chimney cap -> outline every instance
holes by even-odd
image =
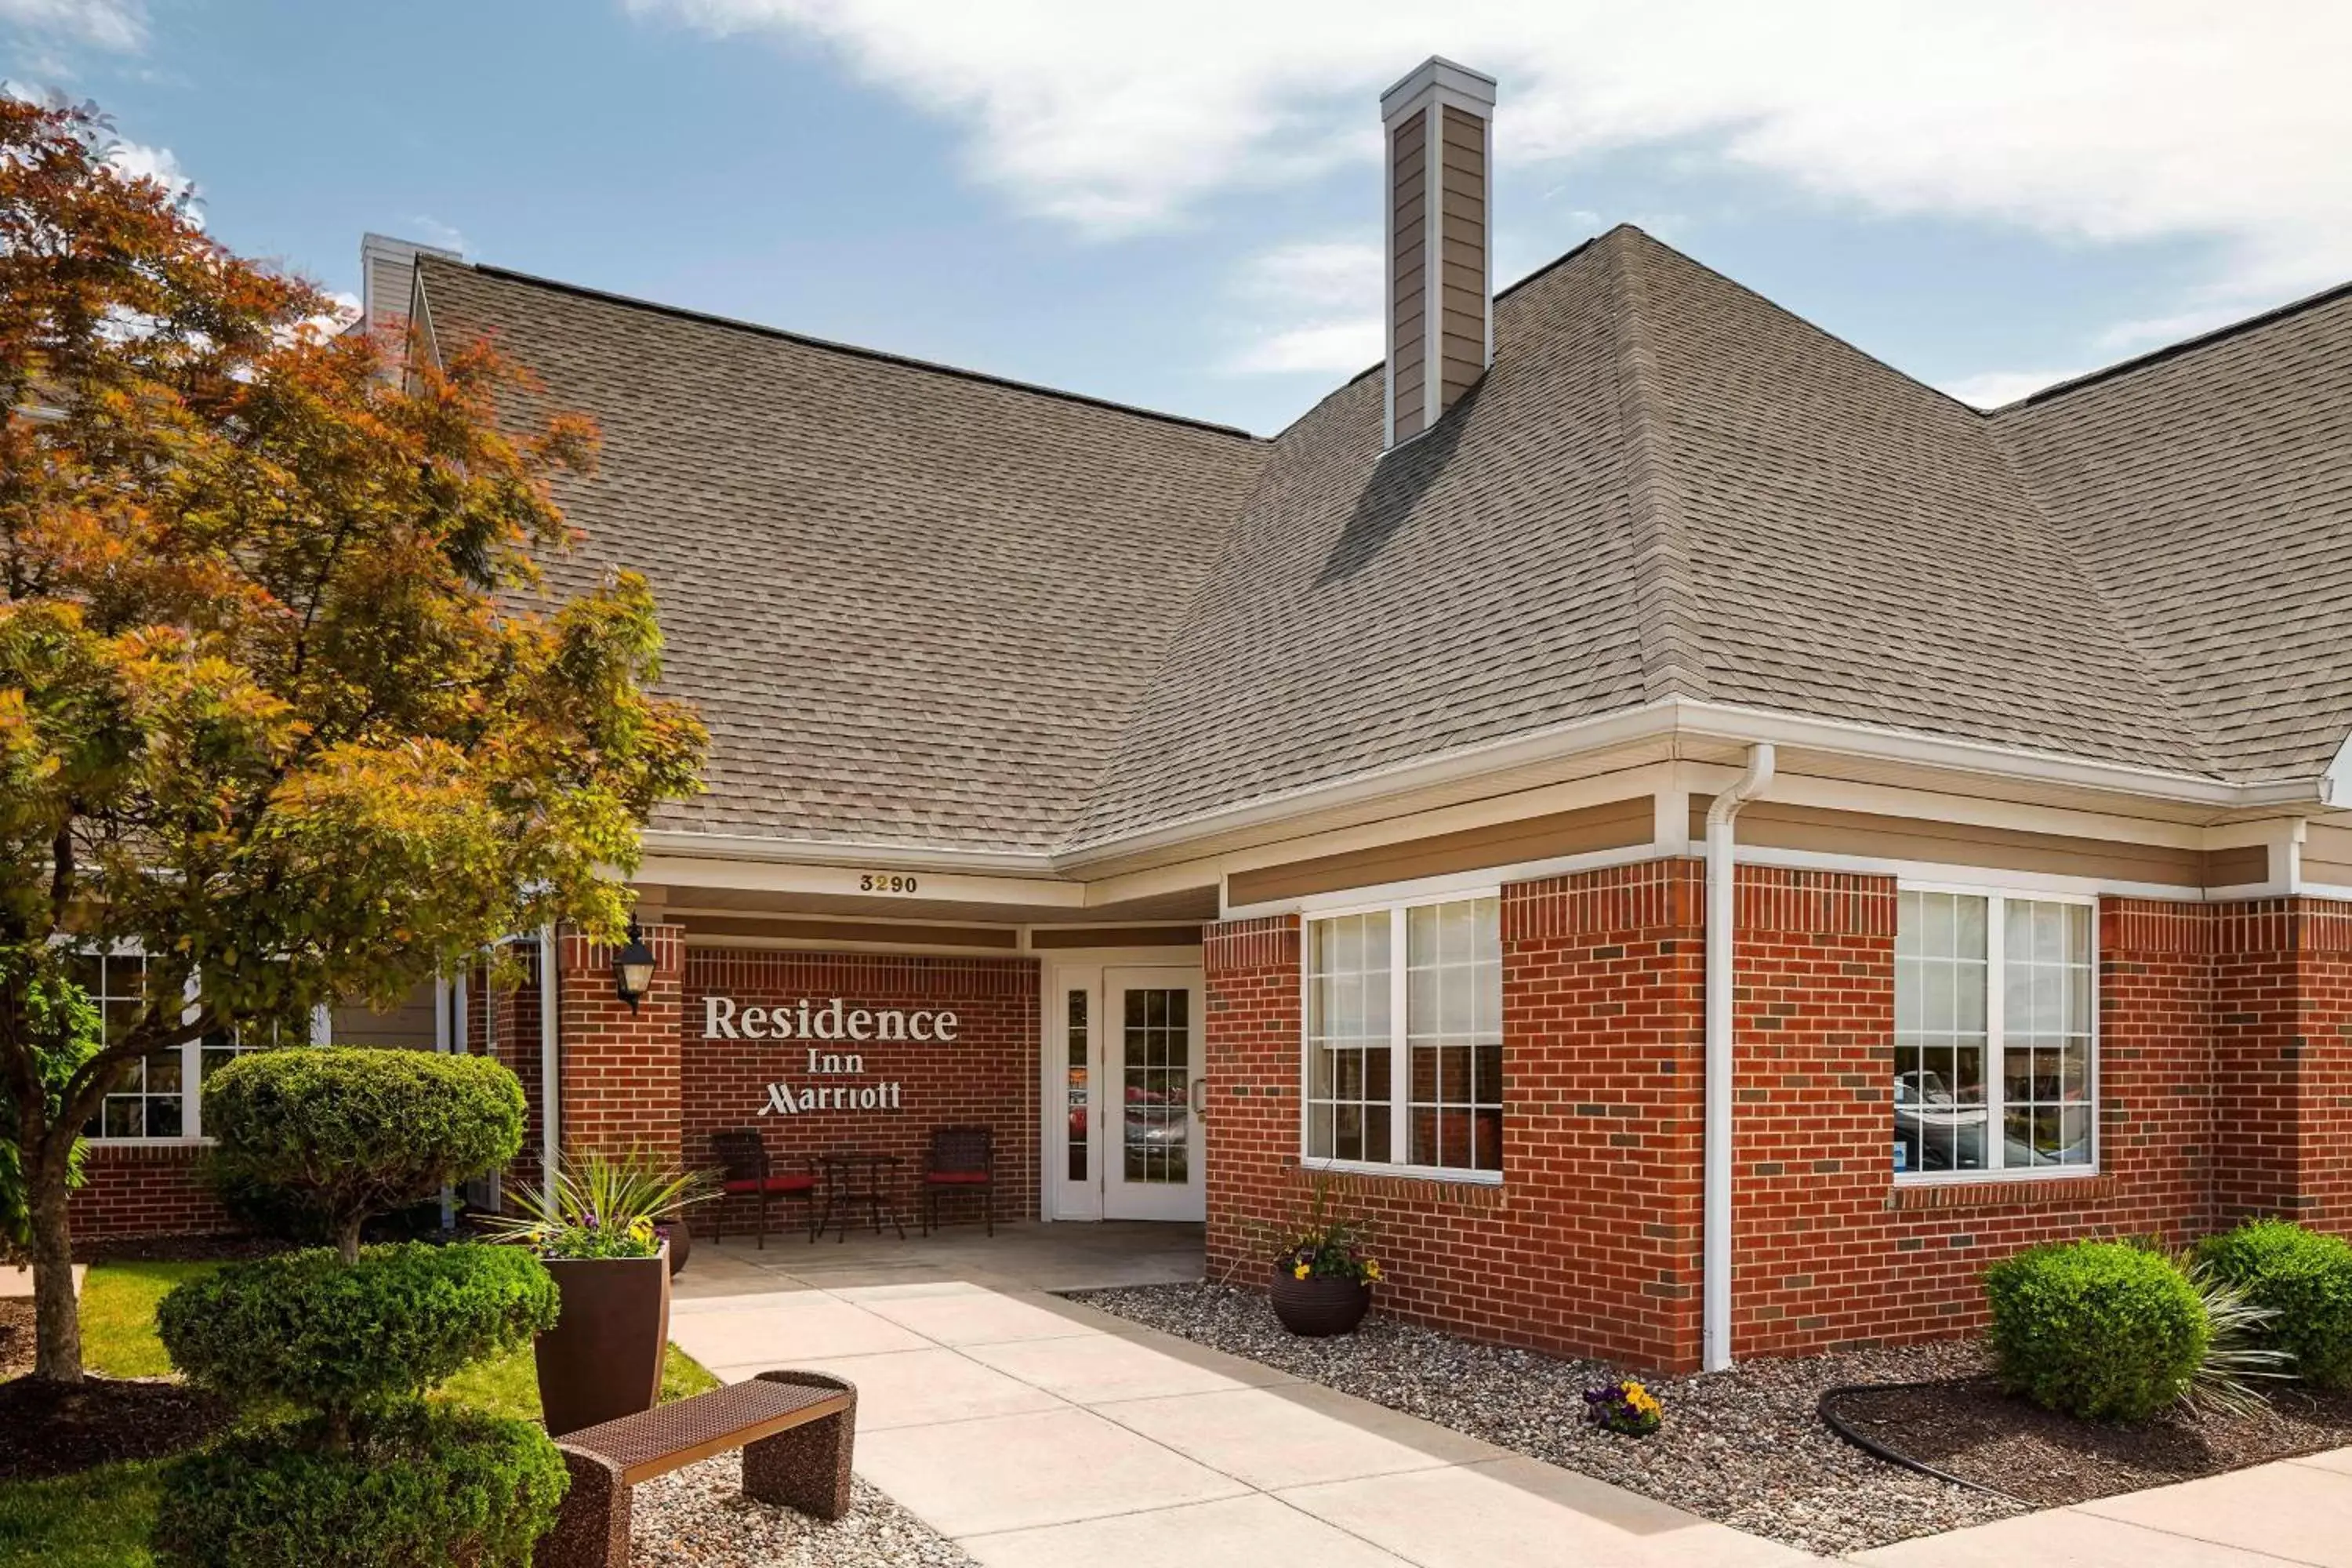
[[[1407,110],[1423,92],[1435,87],[1486,109],[1496,102],[1496,79],[1434,54],[1386,89],[1380,100],[1384,121]]]

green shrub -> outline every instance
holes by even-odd
[[[154,1559],[165,1568],[383,1568],[385,1564],[451,1565],[455,1568],[524,1568],[537,1539],[551,1527],[568,1479],[561,1457],[547,1435],[530,1423],[412,1406],[376,1425],[346,1452],[331,1451],[316,1431],[274,1429],[244,1435],[176,1462],[165,1473],[153,1543]]]
[[[471,1361],[516,1348],[555,1322],[556,1285],[539,1261],[518,1249],[474,1244],[444,1247],[410,1243],[365,1249],[354,1265],[322,1248],[237,1264],[178,1287],[163,1299],[158,1313],[163,1340],[174,1365],[190,1379],[242,1405],[280,1404],[333,1414],[375,1413],[422,1394]]]
[[[2200,1294],[2179,1265],[2160,1253],[2123,1242],[2084,1241],[2034,1247],[1992,1266],[1985,1274],[1996,1367],[2003,1384],[2043,1405],[2086,1419],[2142,1420],[2186,1395],[2205,1360],[2212,1331]]]
[[[368,1216],[416,1202],[513,1157],[522,1144],[526,1107],[521,1087],[509,1069],[486,1058],[386,1048],[324,1047],[261,1052],[239,1058],[205,1084],[205,1130],[219,1141],[209,1165],[215,1188],[247,1213],[272,1208],[325,1227],[347,1259],[356,1256],[361,1226]]]
[[[2207,1268],[2236,1287],[2249,1301],[2275,1314],[2265,1326],[2267,1342],[2291,1356],[2296,1374],[2311,1384],[2333,1389],[2352,1389],[2352,1246],[2341,1237],[2310,1231],[2284,1220],[2252,1220],[2202,1243],[2198,1255]]]

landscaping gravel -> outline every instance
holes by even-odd
[[[632,1568],[977,1568],[971,1558],[860,1478],[855,1480],[853,1510],[840,1521],[824,1522],[787,1508],[759,1503],[741,1495],[741,1458],[730,1454],[701,1462],[636,1487],[632,1501]]]
[[[1851,1352],[1799,1360],[1758,1360],[1721,1373],[1643,1380],[1664,1405],[1664,1426],[1650,1438],[1625,1438],[1585,1423],[1582,1393],[1625,1374],[1616,1367],[1491,1346],[1374,1314],[1356,1334],[1326,1340],[1299,1339],[1281,1328],[1263,1295],[1209,1283],[1079,1292],[1073,1299],[1182,1338],[1223,1350],[1807,1551],[1832,1555],[1991,1521],[2022,1511],[2017,1505],[1875,1459],[1831,1433],[1815,1412],[1819,1393],[1835,1384],[1961,1377],[1984,1370],[1978,1346],[1948,1343]]]

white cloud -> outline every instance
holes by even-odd
[[[1997,408],[2017,401],[2044,388],[2085,373],[2080,368],[2057,370],[1993,371],[1969,375],[1944,383],[1940,388],[1957,399],[1980,408]]]
[[[1242,268],[1231,290],[1250,326],[1250,340],[1225,361],[1224,369],[1236,374],[1353,374],[1381,356],[1382,279],[1380,244],[1355,240],[1324,240],[1285,245],[1255,258]]]
[[[428,244],[466,254],[470,248],[463,233],[455,226],[427,215],[413,215],[409,222]]]
[[[2224,253],[2205,306],[2274,299],[2352,275],[2352,183],[2341,172],[2352,119],[2341,63],[2352,55],[2352,7],[2335,0],[2145,0],[2134,5],[2049,5],[2046,0],[1793,0],[1780,5],[1675,0],[1632,7],[1599,0],[1460,0],[1438,10],[1401,0],[1198,0],[1181,8],[1047,0],[627,0],[632,8],[724,35],[765,33],[835,50],[862,79],[968,129],[972,168],[1024,208],[1108,235],[1175,224],[1219,191],[1278,184],[1377,152],[1374,94],[1433,48],[1499,75],[1498,153],[1526,165],[1673,138],[1709,157],[1875,212],[2001,222],[2071,241],[2210,240]]]
[[[198,194],[194,182],[181,168],[172,149],[118,140],[108,148],[108,162],[122,174],[131,179],[147,178],[154,180],[174,197],[194,198]],[[184,211],[199,228],[204,224],[202,208],[191,200]]]
[[[134,0],[0,0],[0,20],[32,33],[122,52],[133,52],[143,47],[147,37],[144,7]]]

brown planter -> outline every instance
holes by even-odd
[[[1274,1270],[1269,1296],[1278,1320],[1293,1333],[1307,1337],[1324,1337],[1354,1331],[1367,1313],[1371,1299],[1371,1286],[1339,1278],[1296,1279],[1286,1268],[1277,1265]]]
[[[666,1221],[656,1227],[668,1249],[670,1276],[674,1279],[685,1268],[690,1256],[691,1234],[687,1221],[681,1218]]]
[[[651,1258],[543,1259],[558,1285],[561,1304],[556,1326],[535,1338],[534,1354],[546,1429],[555,1436],[653,1408],[658,1401],[670,1306],[669,1266],[666,1246],[663,1254]]]

